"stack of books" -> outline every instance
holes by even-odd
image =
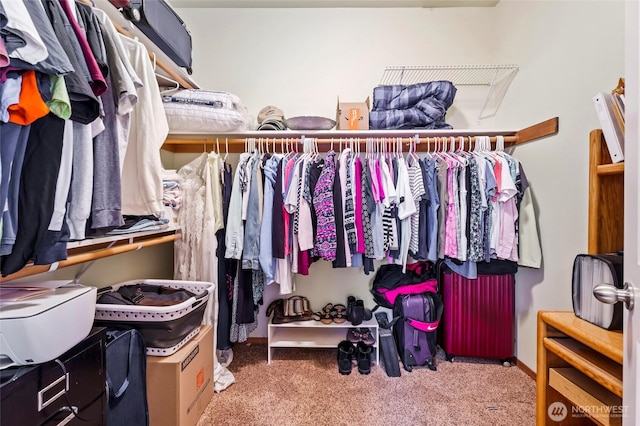
[[[613,163],[624,161],[624,144],[625,122],[625,108],[624,85],[624,79],[620,78],[618,85],[615,89],[610,92],[600,92],[593,97],[594,106],[599,118],[601,126],[609,153]]]

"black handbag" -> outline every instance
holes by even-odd
[[[614,253],[607,254],[580,254],[576,256],[573,266],[572,293],[573,310],[576,316],[608,330],[622,330],[623,316],[623,306],[621,301],[611,304],[600,302],[593,294],[593,288],[600,284],[607,284],[612,285],[619,289],[623,288],[623,255]]]
[[[149,426],[149,418],[146,381],[146,345],[140,332],[134,329],[128,330],[107,330],[106,361],[106,379],[108,390],[108,401],[107,426]]]

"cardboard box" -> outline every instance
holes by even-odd
[[[211,325],[201,326],[199,333],[194,338],[172,355],[164,357],[154,356],[147,356],[147,395],[149,410],[150,424],[154,426],[192,426],[196,425],[213,396],[213,329]]]
[[[369,102],[370,104],[368,96],[365,102],[340,102],[339,97],[337,104],[336,128],[339,130],[369,130],[369,111],[370,109]]]

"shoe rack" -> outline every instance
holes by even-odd
[[[268,323],[268,364],[271,364],[275,348],[337,348],[339,342],[346,339],[348,329],[355,327],[349,322],[339,323],[323,324],[317,321],[302,321],[280,324]],[[375,364],[379,366],[379,340],[378,325],[375,319],[364,320],[358,327],[363,328],[369,328],[375,339],[374,347],[375,355]]]

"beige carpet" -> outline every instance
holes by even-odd
[[[388,377],[382,367],[374,366],[370,375],[360,375],[356,366],[348,377],[338,374],[335,349],[276,349],[271,365],[267,365],[267,349],[265,345],[238,344],[235,348],[233,361],[229,367],[237,382],[214,396],[197,426],[214,425],[318,425],[535,425],[535,381],[517,367],[503,367],[499,362],[457,357],[453,363],[445,361],[441,353],[437,357],[437,372],[422,368],[408,372],[401,368],[402,377]]]
[[[348,377],[338,374],[335,349],[276,349],[271,365],[267,365],[267,349],[265,345],[238,344],[234,350],[234,359],[229,367],[237,381],[222,393],[215,394],[197,425],[293,425],[506,425],[535,425],[535,381],[517,367],[505,367],[494,361],[458,358],[452,363],[445,361],[441,353],[437,358],[437,371],[416,368],[410,373],[401,368],[402,376],[393,378],[387,376],[382,367],[374,366],[370,375],[360,375],[356,367]]]

